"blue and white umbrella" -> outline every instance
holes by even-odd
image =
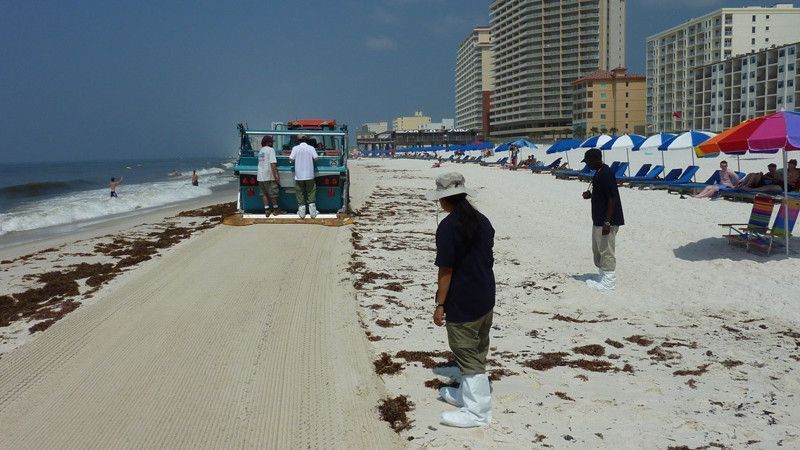
[[[647,138],[642,142],[632,148],[632,151],[646,150],[656,150],[667,141],[675,137],[676,135],[668,133],[662,133],[654,135]],[[665,166],[664,157],[662,152],[662,166]]]
[[[580,148],[599,148],[608,142],[612,140],[616,136],[611,136],[604,134],[592,136],[587,139],[581,143]]]
[[[626,158],[629,165],[630,163],[629,154],[629,150],[633,149],[638,144],[644,142],[646,137],[634,134],[626,134],[618,137],[614,137],[599,148],[602,150],[607,150],[626,149]]]
[[[561,153],[565,153],[566,158],[569,165],[568,151],[576,149],[581,147],[581,141],[574,139],[564,139],[557,141],[552,145],[551,145],[546,152],[548,154]]]
[[[694,148],[717,134],[714,133],[701,131],[687,131],[668,140],[662,143],[657,149],[661,151],[676,150],[690,150],[692,157],[692,165],[694,165]]]

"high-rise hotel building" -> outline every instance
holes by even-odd
[[[726,60],[732,57],[800,41],[800,10],[791,4],[778,4],[773,7],[724,8],[648,37],[646,70],[647,82],[647,133],[684,131],[690,129],[699,122],[695,120],[695,99],[699,93],[695,91],[696,70],[701,67]]]
[[[490,98],[493,87],[491,27],[483,26],[474,29],[459,46],[456,61],[455,99],[456,109],[456,124],[458,128],[480,130],[479,136],[488,137],[489,133],[489,120]]]
[[[625,66],[625,24],[626,0],[496,0],[490,4],[494,59],[495,90],[492,95],[490,119],[492,136],[505,138],[525,136],[548,139],[572,134],[573,82],[599,69],[606,70]]]

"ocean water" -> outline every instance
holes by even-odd
[[[0,235],[15,232],[80,222],[101,220],[105,217],[168,204],[174,202],[210,195],[212,187],[234,182],[233,161],[229,159],[213,158],[194,158],[133,161],[104,161],[0,164]],[[123,180],[117,187],[118,198],[110,198],[110,177]],[[200,186],[191,186],[191,172],[197,170]]]

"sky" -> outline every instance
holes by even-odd
[[[251,128],[268,127],[272,121],[319,118],[334,119],[357,130],[363,122],[386,121],[421,110],[435,120],[454,117],[454,71],[456,48],[474,26],[489,24],[489,0],[277,0],[243,1],[0,0],[0,162],[141,159],[205,156],[235,156],[238,143],[236,122],[247,122]],[[627,64],[631,71],[644,73],[646,36],[724,6],[771,5],[757,0],[628,0]]]

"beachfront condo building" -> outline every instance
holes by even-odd
[[[425,116],[421,111],[416,111],[413,116],[404,116],[398,117],[393,120],[393,131],[404,130],[417,130],[431,123],[431,119],[429,116]]]
[[[800,53],[800,43],[794,43],[736,57],[695,68],[693,85],[694,95],[691,128],[719,132],[736,125],[747,119],[783,110],[795,111],[800,98],[800,72],[798,72],[798,53]]]
[[[493,86],[491,29],[488,25],[474,28],[459,46],[456,59],[455,97],[456,117],[456,125],[460,128],[479,130],[479,137],[485,137],[489,135],[489,123],[490,101]]]
[[[577,137],[583,138],[588,134],[608,133],[615,134],[645,134],[645,97],[646,79],[644,75],[628,74],[625,68],[618,67],[610,71],[598,70],[587,76],[576,80],[573,84],[573,134]]]
[[[365,132],[377,134],[382,133],[388,131],[388,122],[384,121],[380,122],[362,123],[361,132]]]
[[[724,8],[648,37],[646,70],[647,82],[647,133],[684,131],[695,127],[695,98],[699,94],[695,89],[696,70],[707,65],[714,65],[732,57],[800,41],[800,10],[791,4],[778,4],[772,7]]]
[[[573,82],[599,69],[604,70],[625,66],[626,0],[495,0],[490,4],[494,61],[494,90],[491,97],[490,132],[492,136],[504,139],[518,137],[548,140],[572,134]]]

